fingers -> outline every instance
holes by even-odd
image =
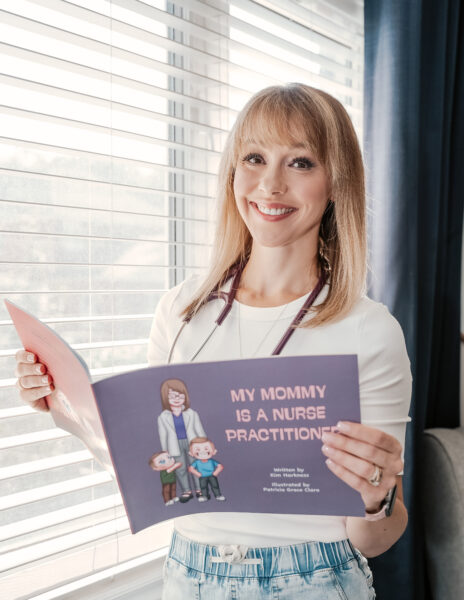
[[[381,430],[358,423],[343,421],[337,424],[338,429],[346,436],[372,444],[388,452],[401,454],[402,450],[401,445],[397,439]]]
[[[22,349],[17,351],[15,357],[17,362],[32,363],[36,362],[37,358],[36,355],[24,349]]]
[[[32,364],[30,363],[26,363],[18,362],[15,370],[15,374],[18,378],[21,377],[33,375],[43,375],[47,372],[46,366],[42,364],[37,362]]]
[[[38,358],[35,354],[23,349],[17,352],[15,357],[17,362],[15,372],[15,374],[18,378],[16,385],[20,396],[23,402],[27,403],[37,410],[48,411],[49,409],[46,398],[54,389],[53,378],[47,372],[46,366],[38,362]]]
[[[21,386],[20,380],[17,380],[16,387],[18,388],[20,396],[23,402],[30,404],[34,408],[40,410],[48,410],[48,405],[45,398],[52,392],[54,388],[53,384],[45,385],[38,387],[32,387],[28,389]]]
[[[366,505],[375,505],[375,503],[379,503],[385,498],[387,491],[396,485],[396,477],[387,477],[384,482],[382,477],[382,485],[374,488],[367,480],[341,465],[336,463],[330,459],[327,459],[326,463],[328,467],[334,474],[351,487],[360,493]]]
[[[366,507],[377,507],[385,496],[387,491],[397,483],[397,474],[403,470],[403,462],[401,458],[402,448],[400,443],[393,437],[380,430],[356,423],[343,422],[338,424],[339,433],[325,432],[322,436],[323,443],[322,452],[328,457],[326,463],[329,469],[339,478],[361,494]],[[382,469],[382,475],[379,486],[372,485],[369,480],[374,474],[376,465]]]
[[[50,383],[52,383],[52,379],[50,375],[46,374],[47,375],[36,375],[24,376],[19,379],[19,387],[27,390],[31,388],[39,388],[45,386],[49,386]]]
[[[366,469],[370,469],[369,473],[365,475],[368,479],[372,474],[372,465],[375,464],[396,475],[402,470],[403,466],[401,459],[401,446],[398,442],[398,448],[395,447],[398,452],[393,453],[385,451],[374,445],[348,437],[340,433],[333,433],[325,432],[322,437],[326,447],[341,451],[342,453],[337,454],[338,459],[344,457],[345,465],[347,463],[355,465],[364,472]],[[354,460],[350,462],[350,456],[353,458],[357,457],[363,459],[361,464]],[[364,476],[362,472],[359,474]]]
[[[368,481],[372,476],[374,472],[374,467],[372,463],[337,449],[330,446],[324,445],[322,451],[335,466],[335,468],[340,467],[340,474],[344,475],[345,479],[351,478],[351,484],[356,484],[358,491],[360,486],[366,490],[372,491],[372,486]],[[391,470],[385,468],[381,481],[384,488],[389,489],[395,485],[396,477],[395,473]],[[356,476],[354,479],[352,475]],[[330,463],[328,465],[330,469]]]

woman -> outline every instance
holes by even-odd
[[[176,477],[182,491],[178,501],[185,503],[193,498],[193,493],[189,481],[188,467],[194,462],[194,458],[189,454],[189,444],[192,439],[206,436],[199,416],[197,412],[190,408],[190,403],[188,391],[184,382],[178,379],[169,379],[162,383],[160,392],[163,410],[158,419],[158,431],[162,450],[165,450],[182,465],[176,470]],[[201,493],[199,479],[194,477],[196,496],[200,499]]]
[[[268,87],[252,97],[239,115],[226,144],[219,171],[220,211],[210,270],[203,282],[194,277],[169,291],[158,303],[150,336],[149,361],[153,364],[174,361],[231,359],[278,354],[358,354],[362,424],[339,423],[339,433],[325,435],[321,449],[331,472],[360,493],[366,508],[365,518],[278,514],[214,513],[186,516],[175,520],[175,531],[165,569],[164,599],[190,598],[205,600],[227,598],[330,599],[367,599],[376,597],[365,557],[380,555],[399,539],[407,525],[407,512],[402,500],[402,453],[411,389],[410,369],[401,328],[385,307],[364,296],[366,269],[364,166],[352,123],[342,105],[328,94],[302,84]],[[40,383],[28,378],[33,367],[22,362],[17,369],[23,389]],[[22,389],[24,400],[42,398],[45,392]],[[221,296],[227,293],[229,315],[224,319]]]

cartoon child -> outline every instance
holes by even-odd
[[[182,503],[187,502],[193,498],[192,486],[189,481],[189,474],[186,467],[194,461],[189,452],[189,444],[192,439],[198,437],[205,437],[205,433],[198,413],[190,408],[190,402],[187,388],[184,382],[178,379],[168,379],[161,384],[161,399],[163,411],[158,418],[158,431],[162,449],[175,458],[176,462],[181,462],[182,466],[176,471],[177,480],[182,492],[178,499]],[[192,477],[197,497],[201,496],[199,481],[196,477]]]
[[[175,470],[181,467],[181,463],[177,462],[174,457],[170,456],[165,450],[152,455],[148,462],[149,466],[154,470],[159,471],[162,485],[162,495],[166,506],[172,505],[179,500],[176,494],[176,475]]]
[[[190,441],[190,455],[196,459],[189,468],[190,472],[199,477],[201,491],[201,495],[198,502],[203,502],[210,499],[210,494],[208,488],[209,485],[217,501],[224,501],[225,497],[221,493],[218,481],[217,476],[223,469],[223,465],[211,458],[217,453],[214,443],[206,437],[197,437]]]

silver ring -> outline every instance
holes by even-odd
[[[378,465],[374,465],[375,469],[373,474],[368,480],[368,482],[372,485],[376,487],[380,485],[381,479],[382,479],[383,471]]]

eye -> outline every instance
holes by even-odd
[[[298,167],[299,170],[304,169],[309,169],[314,167],[316,165],[311,160],[305,157],[299,157],[292,159],[292,160],[290,164],[300,163],[300,165],[304,165],[302,167]]]
[[[262,156],[260,154],[256,153],[249,153],[249,154],[245,156],[242,160],[242,162],[248,162],[252,164],[258,164],[260,163],[256,163],[255,160],[263,160]]]

